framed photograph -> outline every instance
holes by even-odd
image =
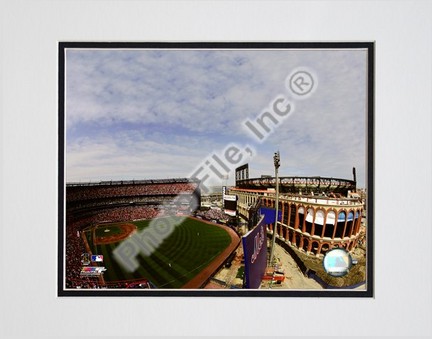
[[[58,296],[185,296],[262,297],[373,297],[374,187],[374,42],[71,42],[59,42],[58,99],[59,104],[58,231]]]

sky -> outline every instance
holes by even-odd
[[[68,48],[66,52],[65,82],[66,182],[83,182],[109,180],[155,179],[188,177],[204,164],[214,154],[223,154],[228,145],[238,145],[240,149],[248,146],[254,151],[242,160],[249,162],[250,176],[274,175],[273,154],[280,151],[279,176],[317,176],[352,179],[352,168],[357,167],[357,187],[365,187],[366,175],[367,50],[234,50],[212,49],[205,50],[121,49],[80,49]],[[290,75],[296,70],[307,70],[314,77],[314,89],[308,96],[298,97],[289,89]],[[262,142],[244,126],[246,120],[255,122],[265,111],[278,120],[278,124],[265,120],[270,129]],[[291,104],[290,113],[283,117],[276,115],[272,107],[277,97],[285,98],[284,105]],[[234,184],[234,173],[230,172],[228,180],[211,178],[213,184]]]

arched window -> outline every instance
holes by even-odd
[[[329,252],[330,246],[330,245],[326,243],[324,243],[321,248],[321,254],[325,254],[328,250]]]
[[[303,247],[301,247],[305,250],[303,251],[307,251],[309,243],[309,239],[305,237],[303,237]]]
[[[298,248],[300,245],[300,240],[301,240],[300,236],[296,231],[295,240],[295,244]]]
[[[296,218],[296,208],[295,204],[291,204],[290,207],[290,216],[289,225],[292,227],[294,227]]]
[[[311,251],[315,254],[319,253],[318,252],[319,247],[319,243],[317,241],[313,241],[312,243],[312,247]]]
[[[339,213],[338,216],[338,222],[345,222],[346,218],[346,213],[343,211]]]
[[[317,210],[315,214],[315,224],[314,235],[321,237],[322,235],[324,219],[325,214],[323,210]]]
[[[305,210],[304,212],[304,207],[302,206],[301,205],[298,209],[298,218],[299,224],[298,222],[299,228],[299,229],[303,229],[303,224],[305,216],[304,214]]]
[[[325,214],[323,210],[317,210],[315,216],[315,224],[318,224],[323,225],[324,222],[324,218]]]
[[[313,209],[311,208],[310,208],[307,210],[306,221],[305,227],[306,225],[305,231],[310,234],[312,233],[312,225],[314,218],[314,214],[315,214]]]
[[[336,216],[334,211],[329,211],[327,215],[325,228],[324,237],[330,238],[332,237],[336,221],[336,219],[335,221]]]
[[[342,238],[344,233],[345,225],[347,219],[346,214],[346,212],[342,211],[338,214],[336,229],[336,233],[335,231],[334,236],[336,238]]]
[[[310,223],[312,223],[314,220],[314,216],[315,214],[313,209],[311,208],[309,208],[307,212],[306,221]]]

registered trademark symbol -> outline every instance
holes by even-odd
[[[304,96],[308,94],[314,89],[315,83],[313,76],[308,72],[304,71],[298,71],[291,75],[291,76],[289,80],[289,86],[292,92],[297,95],[302,96]]]

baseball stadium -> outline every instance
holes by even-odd
[[[318,177],[273,177],[249,178],[247,164],[236,169],[236,181],[234,187],[223,187],[222,194],[203,197],[210,205],[201,203],[200,180],[186,178],[131,181],[104,181],[93,183],[67,183],[66,188],[65,289],[260,289],[273,288],[277,284],[288,289],[296,286],[285,282],[293,277],[293,269],[282,269],[287,260],[280,256],[273,261],[271,253],[274,248],[292,261],[303,276],[297,286],[313,281],[318,289],[354,287],[366,284],[366,223],[365,198],[356,187],[355,168],[353,180]],[[333,249],[344,249],[356,263],[344,277],[332,277],[323,270],[323,258]],[[274,190],[278,182],[278,193]]]
[[[66,289],[93,289],[97,288],[128,289],[168,289],[189,288],[193,289],[202,287],[214,273],[238,247],[240,240],[236,232],[228,227],[191,216],[201,202],[199,182],[186,179],[169,179],[167,180],[115,181],[92,183],[67,183],[66,188],[66,227],[65,242],[66,246],[65,279]],[[116,248],[150,229],[152,220],[162,220],[175,226],[151,252],[136,257],[139,267],[135,270],[129,270],[114,256]]]
[[[366,281],[366,236],[367,232],[366,215],[366,193],[362,190],[358,190],[356,186],[356,169],[353,167],[353,180],[345,179],[321,177],[301,177],[297,176],[276,178],[269,176],[263,176],[259,178],[249,178],[248,164],[236,169],[236,185],[229,190],[230,194],[236,195],[238,200],[237,209],[240,218],[246,223],[248,228],[254,228],[259,221],[260,216],[265,215],[264,221],[268,238],[274,240],[274,244],[284,249],[295,261],[297,266],[305,275],[317,281],[324,288],[353,288],[364,285]],[[323,265],[323,258],[334,249],[343,249],[353,260],[354,264],[344,277],[333,277],[325,272]],[[276,210],[279,216],[276,221]],[[268,262],[268,267],[274,264]]]

